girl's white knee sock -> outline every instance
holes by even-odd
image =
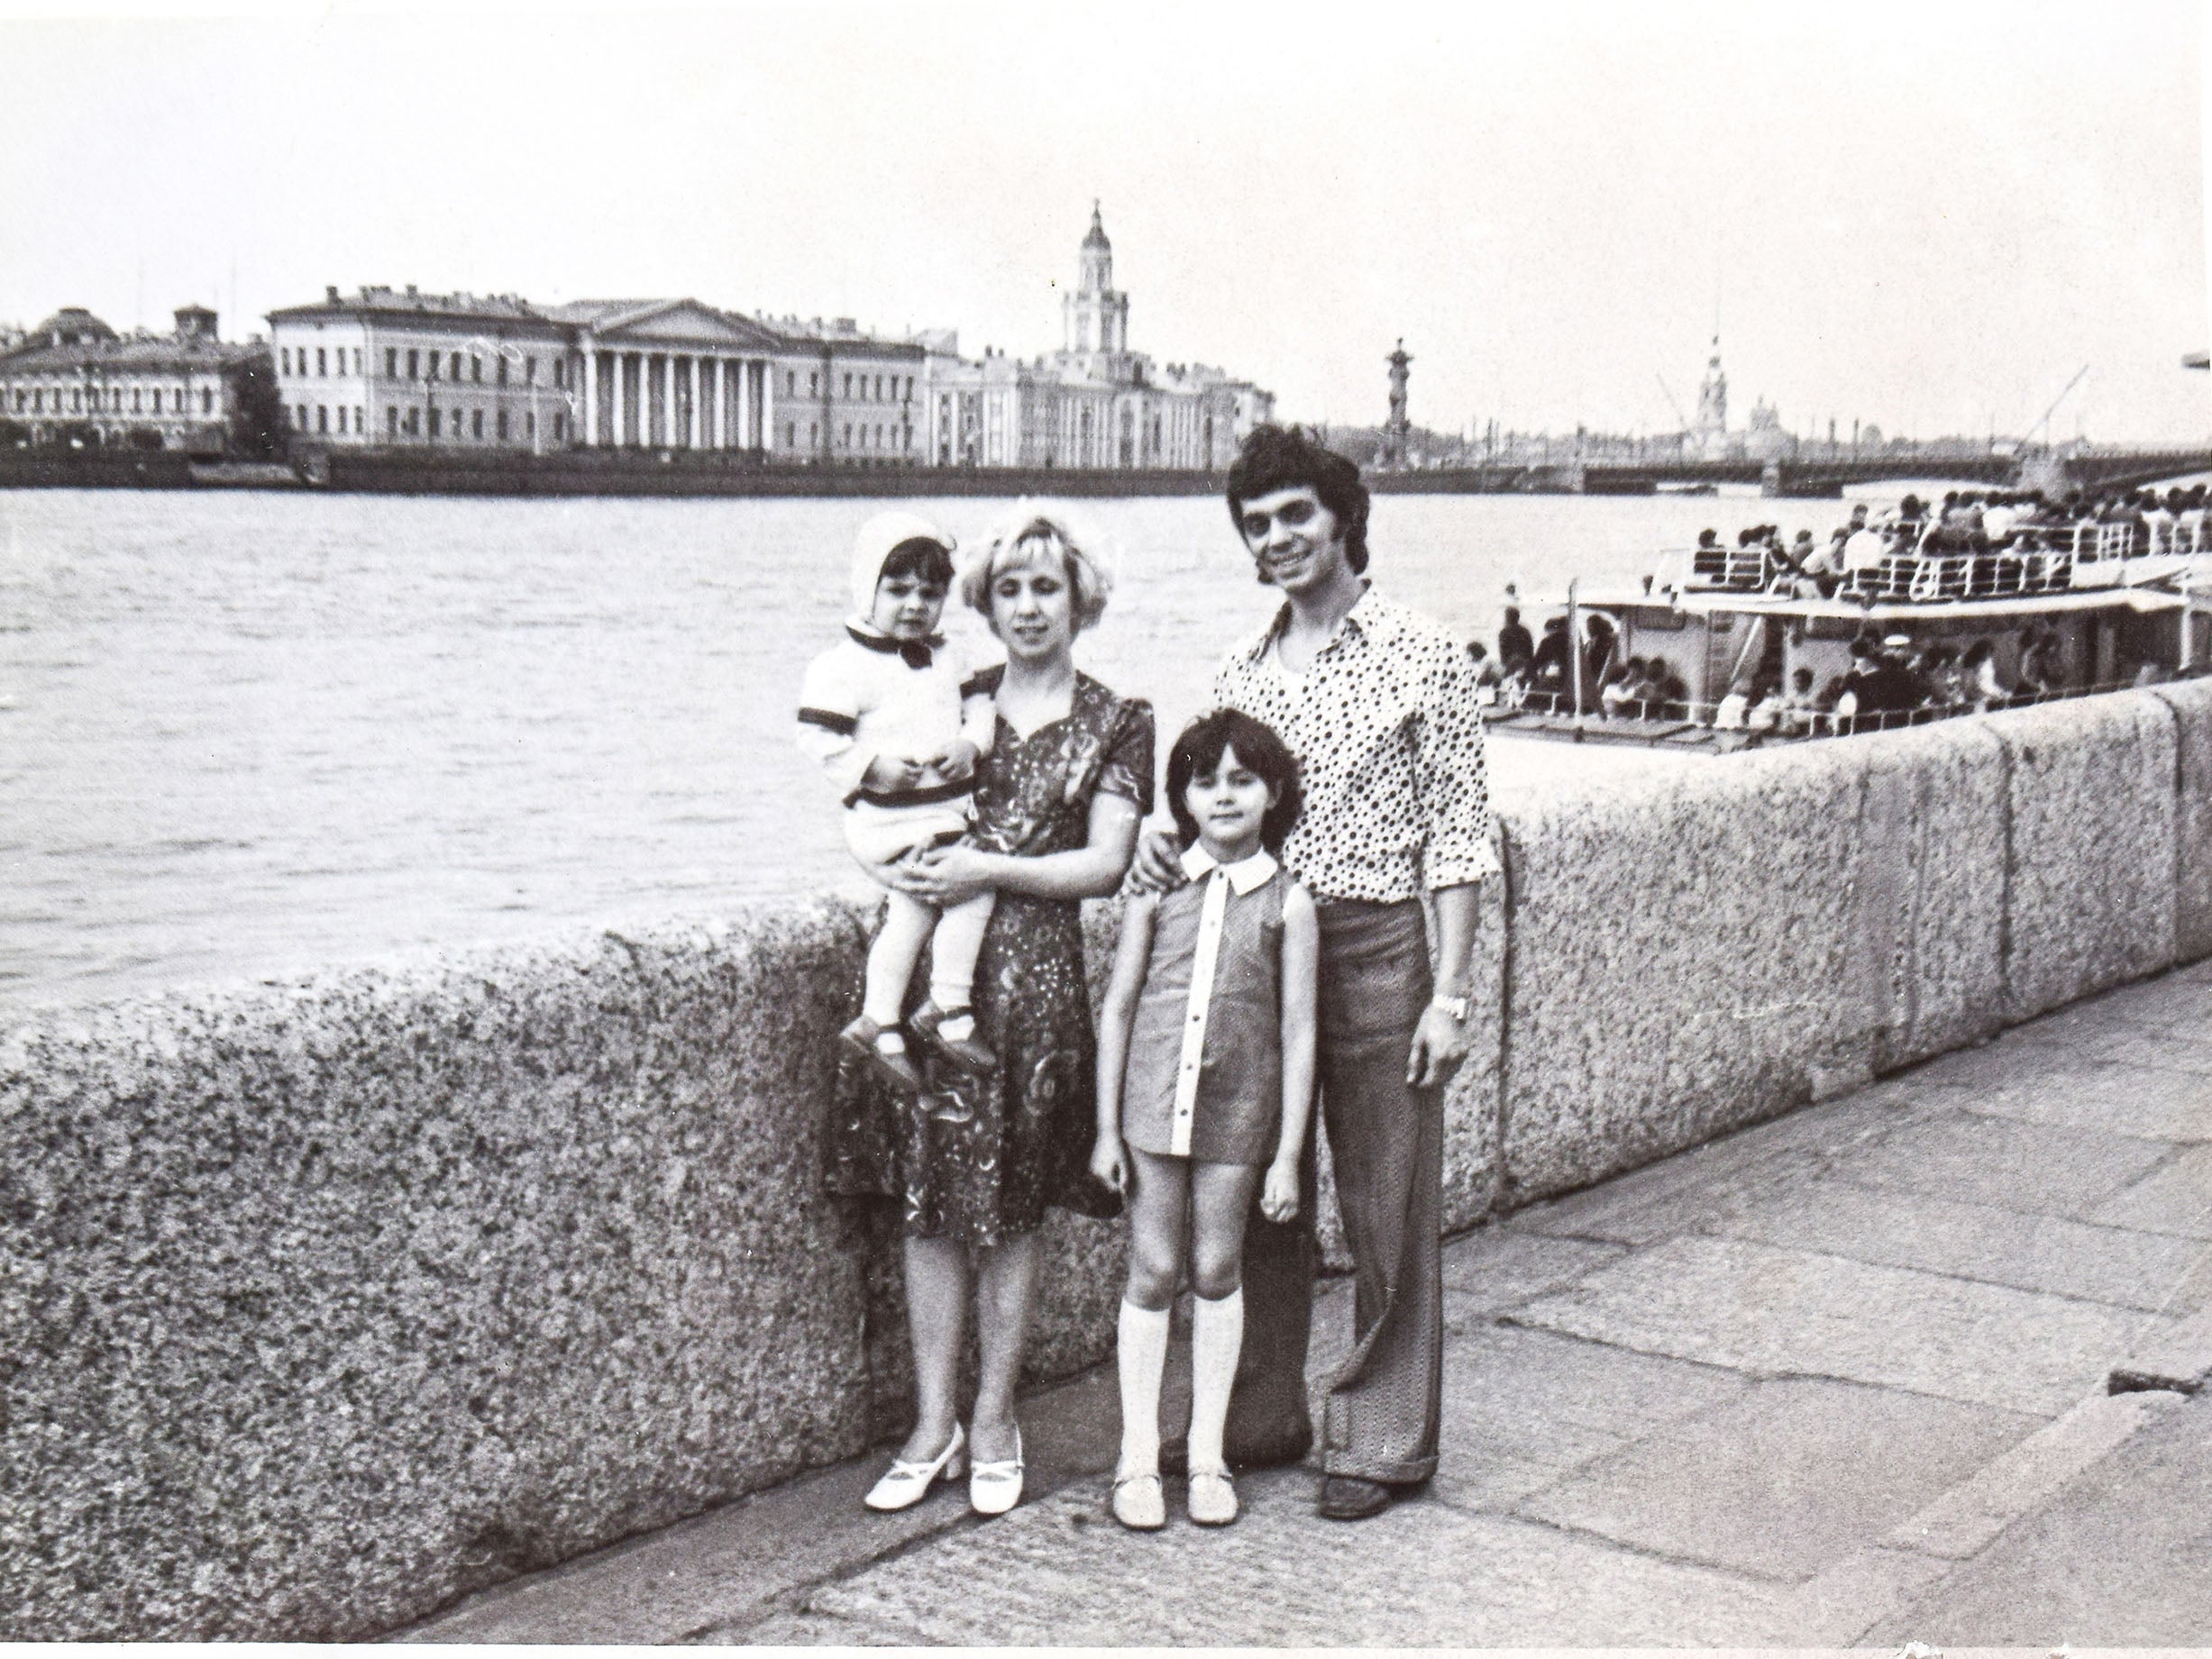
[[[1122,1443],[1117,1475],[1157,1473],[1159,1451],[1159,1406],[1169,1333],[1170,1311],[1143,1309],[1124,1299],[1119,1310],[1117,1355],[1122,1419]]]
[[[1238,1365],[1244,1325],[1244,1302],[1240,1288],[1218,1299],[1193,1298],[1193,1412],[1188,1444],[1189,1469],[1194,1472],[1224,1469],[1223,1441],[1225,1424]]]

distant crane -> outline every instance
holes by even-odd
[[[1655,372],[1655,376],[1666,398],[1677,416],[1680,430],[1686,433],[1689,430],[1690,424],[1680,404],[1665,380],[1663,375]]]
[[[2085,363],[2051,404],[2040,419],[2030,427],[2030,432],[2042,432],[2044,443],[2048,446],[2048,425],[2057,409],[2089,370],[2090,364]]]

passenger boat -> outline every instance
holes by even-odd
[[[1990,551],[1891,554],[1851,573],[1824,597],[1764,547],[1668,550],[1641,583],[1571,583],[1566,597],[1522,608],[1567,619],[1577,684],[1513,701],[1511,687],[1488,715],[1499,734],[1726,752],[1760,743],[1854,734],[1974,711],[1976,706],[1798,710],[1757,717],[1757,688],[1794,686],[1805,669],[1815,690],[1831,690],[1854,671],[1854,641],[1900,668],[1951,647],[1961,656],[1988,641],[2000,686],[2023,691],[2006,703],[2079,696],[2212,672],[2212,528],[2092,523],[2036,529],[2025,546]],[[1677,684],[1666,703],[1605,706],[1599,692],[1608,667],[1635,659],[1663,659]],[[2038,676],[2023,688],[2023,658],[2033,651]],[[1610,630],[1610,649],[1591,644]]]

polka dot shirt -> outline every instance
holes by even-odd
[[[1278,733],[1301,763],[1306,804],[1283,850],[1284,865],[1319,898],[1396,902],[1496,874],[1501,870],[1492,845],[1484,736],[1474,665],[1458,642],[1421,615],[1376,596],[1369,588],[1302,675],[1283,670],[1275,647],[1290,616],[1286,605],[1265,631],[1228,655],[1215,678],[1214,700],[1263,721]]]

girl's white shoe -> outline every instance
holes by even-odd
[[[1017,1426],[1015,1456],[1009,1460],[972,1463],[969,1477],[969,1493],[972,1509],[980,1515],[993,1516],[1006,1513],[1018,1504],[1022,1494],[1024,1465],[1019,1429]]]
[[[1124,1528],[1141,1531],[1157,1530],[1165,1527],[1166,1514],[1161,1479],[1157,1473],[1142,1473],[1118,1477],[1113,1483],[1111,1503],[1112,1516]]]
[[[1186,1498],[1189,1518],[1195,1525],[1217,1527],[1233,1523],[1239,1518],[1239,1505],[1232,1481],[1226,1470],[1213,1471],[1193,1471],[1189,1474]]]
[[[947,1445],[934,1461],[920,1463],[897,1459],[864,1497],[864,1506],[872,1510],[889,1513],[902,1510],[920,1502],[938,1479],[959,1480],[965,1464],[966,1440],[964,1429],[956,1422]]]

